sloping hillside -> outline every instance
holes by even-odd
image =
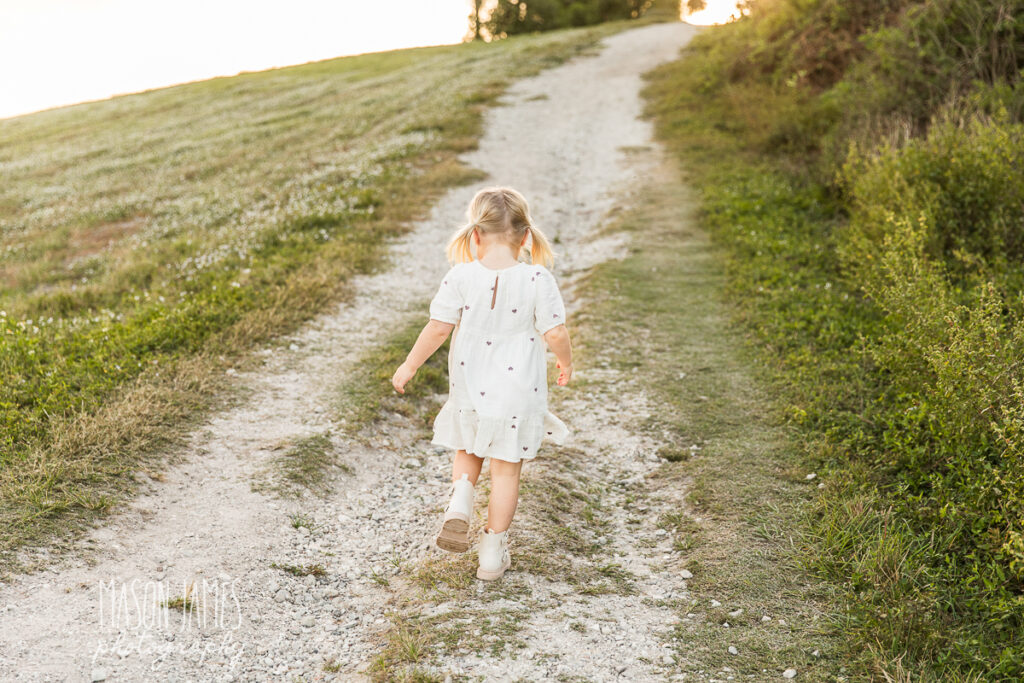
[[[0,552],[69,528],[70,523],[110,509],[131,485],[131,474],[155,448],[181,435],[183,424],[213,399],[219,380],[255,342],[278,336],[349,292],[348,278],[379,266],[388,239],[405,231],[409,219],[422,216],[442,189],[473,177],[454,157],[476,144],[482,110],[511,80],[537,71],[593,46],[599,37],[623,28],[620,24],[484,44],[405,50],[346,58],[196,83],[0,121],[0,411]]]

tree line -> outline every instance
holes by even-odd
[[[498,39],[518,34],[557,29],[591,25],[608,21],[636,19],[644,15],[656,6],[678,14],[679,1],[660,0],[499,0],[494,4],[481,0],[474,0],[474,9],[469,19],[471,37],[475,39]]]

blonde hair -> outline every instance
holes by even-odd
[[[474,228],[485,234],[507,234],[507,242],[513,249],[517,259],[524,234],[530,233],[530,251],[532,263],[550,266],[554,259],[550,243],[541,230],[533,225],[526,199],[514,189],[503,187],[493,187],[480,190],[471,201],[467,211],[468,222],[454,233],[446,248],[448,260],[453,263],[472,262],[471,239]]]

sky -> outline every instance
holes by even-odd
[[[721,24],[739,18],[740,13],[737,8],[735,0],[707,0],[705,9],[688,15],[684,18],[686,22],[701,25],[706,25]]]
[[[202,79],[367,52],[419,46],[459,43],[466,33],[471,0],[0,0],[0,119],[57,106]],[[709,0],[707,10],[689,19],[695,23],[713,23],[726,20],[735,0]]]

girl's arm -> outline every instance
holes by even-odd
[[[396,371],[391,382],[398,393],[404,394],[404,387],[412,378],[423,363],[442,345],[454,328],[454,324],[431,319],[423,329],[405,361]]]
[[[557,366],[561,371],[557,381],[557,385],[566,386],[570,380],[573,372],[571,340],[565,324],[561,324],[548,330],[544,335],[544,339],[555,355],[558,362]]]

